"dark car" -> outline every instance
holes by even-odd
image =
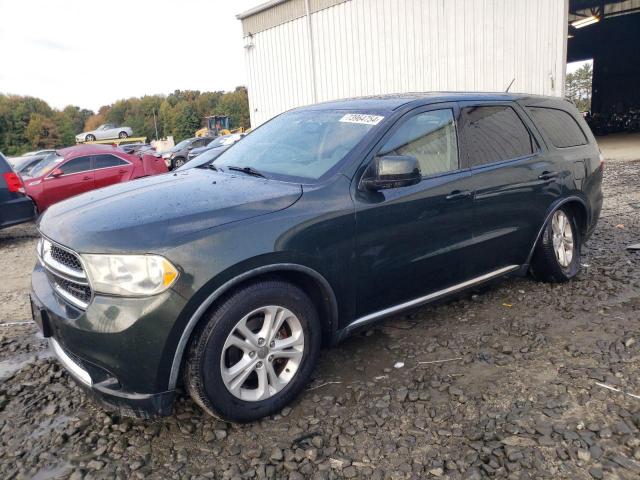
[[[245,134],[230,134],[228,135],[219,136],[214,139],[207,145],[202,147],[194,148],[189,152],[188,156],[187,161],[190,161],[200,155],[212,149],[217,149],[225,147],[229,147],[241,139]]]
[[[165,161],[167,168],[174,169],[184,165],[188,160],[188,155],[191,150],[197,148],[206,146],[214,139],[211,137],[195,137],[181,141],[168,151],[163,153],[162,157]]]
[[[35,209],[34,204],[30,198],[26,196],[24,186],[21,178],[12,168],[4,156],[0,152],[0,228],[3,228],[33,220],[35,216]]]
[[[190,160],[185,164],[175,170],[177,171],[182,171],[198,167],[208,166],[224,152],[229,149],[231,145],[222,145],[217,147],[209,149],[198,155],[197,157]]]
[[[385,317],[508,275],[532,274],[539,280],[563,283],[579,272],[581,247],[594,230],[602,204],[603,161],[593,136],[574,106],[563,99],[510,94],[438,93],[338,101],[291,110],[262,125],[207,166],[140,180],[85,194],[51,207],[38,221],[42,236],[31,284],[34,318],[71,375],[106,404],[136,415],[170,414],[179,379],[198,404],[210,413],[234,421],[250,421],[280,410],[302,390],[309,379],[323,344],[332,344]]]

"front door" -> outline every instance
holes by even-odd
[[[48,206],[70,197],[92,190],[94,187],[94,174],[91,168],[91,156],[83,156],[68,160],[53,171],[61,170],[62,174],[58,176],[54,176],[50,173],[45,179],[44,194],[47,207]]]
[[[474,210],[473,261],[467,264],[467,275],[473,277],[511,266],[524,264],[544,218],[546,211],[556,194],[554,176],[556,170],[543,149],[543,143],[518,105],[512,102],[492,103],[461,103],[460,128],[462,149],[473,174],[474,192]]]
[[[357,232],[357,315],[362,318],[454,285],[464,280],[462,266],[468,259],[468,249],[472,235],[472,209],[471,174],[459,161],[456,126],[457,106],[449,104],[415,110],[399,120],[385,136],[376,152],[368,161],[372,161],[375,155],[407,155],[417,158],[424,178],[418,185],[370,192],[354,186]]]

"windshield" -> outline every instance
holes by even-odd
[[[221,167],[250,167],[266,175],[273,174],[312,180],[319,179],[346,156],[383,117],[369,114],[356,114],[344,111],[303,110],[285,113],[271,120],[234,145],[216,160],[215,165]]]
[[[39,177],[46,174],[57,167],[65,158],[54,153],[49,155],[44,158],[35,166],[29,171],[28,176],[31,177]]]
[[[184,140],[175,145],[171,150],[173,151],[177,151],[186,147],[190,144],[191,140],[192,139],[186,139],[188,140]]]

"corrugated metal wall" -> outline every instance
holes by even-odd
[[[350,0],[312,13],[310,23],[305,16],[252,35],[246,56],[252,125],[257,126],[280,112],[296,106],[338,98],[396,92],[442,90],[503,91],[515,77],[511,91],[553,95],[564,94],[568,0]]]

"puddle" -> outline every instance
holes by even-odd
[[[0,381],[4,381],[11,377],[23,368],[35,362],[40,359],[45,359],[52,356],[52,352],[47,350],[34,354],[27,354],[17,355],[7,360],[0,361]]]
[[[46,480],[57,479],[65,477],[69,475],[72,469],[71,463],[63,463],[65,464],[45,468],[37,472],[32,478],[32,480]]]
[[[45,420],[41,421],[37,427],[29,434],[29,438],[36,439],[50,432],[59,428],[64,427],[70,422],[72,418],[68,416],[64,415],[58,415],[54,417],[45,418]]]

